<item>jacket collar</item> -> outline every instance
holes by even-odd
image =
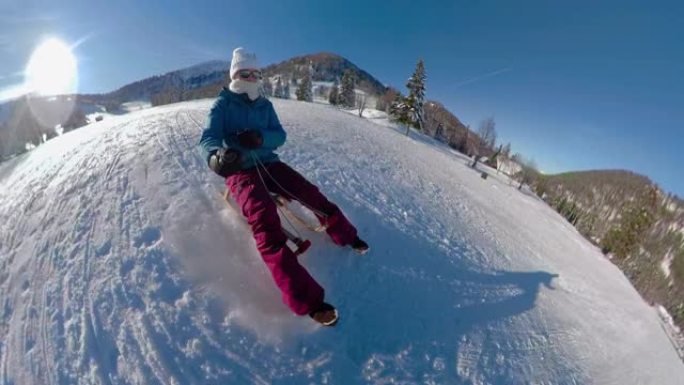
[[[223,87],[222,91],[220,92],[219,97],[240,103],[250,107],[255,106],[260,106],[265,102],[265,98],[262,96],[253,101],[251,101],[246,93],[238,94],[230,90],[226,87]]]

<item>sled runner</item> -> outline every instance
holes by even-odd
[[[271,192],[271,195],[278,206],[282,214],[286,216],[289,221],[293,221],[305,228],[315,232],[324,232],[327,228],[326,226],[321,224],[313,213],[298,202],[289,200],[283,196]]]

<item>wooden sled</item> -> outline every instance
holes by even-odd
[[[288,242],[288,246],[296,256],[303,254],[310,248],[311,244],[309,240],[300,238],[282,226],[282,232],[286,235]],[[274,200],[281,210],[282,214],[287,216],[303,225],[308,227],[307,222],[293,213],[287,206],[288,201],[284,198],[279,196],[276,194],[272,194]],[[230,207],[242,216],[242,214],[231,197],[229,191],[226,190],[223,197]]]

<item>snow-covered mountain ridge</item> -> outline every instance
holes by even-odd
[[[50,97],[26,96],[0,103],[0,160],[25,152],[27,144],[31,147],[39,145],[45,136],[48,140],[56,135],[55,126],[60,124],[67,131],[109,116],[122,114],[136,109],[141,105],[162,105],[184,101],[215,97],[227,82],[230,61],[214,60],[132,82],[110,92],[99,94],[62,95],[57,98]],[[271,77],[276,76],[288,81],[296,82],[302,74],[302,68],[313,64],[315,79],[332,81],[341,78],[344,71],[349,69],[357,78],[357,87],[373,94],[385,92],[385,87],[375,78],[348,60],[338,55],[327,53],[320,53],[292,58],[277,64],[273,64],[264,68],[265,73]],[[54,119],[43,119],[43,115],[54,115],[47,110],[59,109],[63,117],[55,123]],[[69,102],[52,103],[58,99]],[[328,87],[321,87],[320,91],[324,92]]]
[[[221,201],[222,181],[208,171],[196,148],[201,126],[212,100],[201,100],[134,112],[95,123],[52,140],[30,152],[0,164],[0,349],[0,384],[133,384],[300,383],[509,384],[682,384],[684,368],[660,326],[656,312],[643,301],[622,274],[560,216],[534,196],[523,194],[495,173],[485,180],[467,166],[467,159],[443,145],[421,136],[408,138],[397,131],[322,105],[273,100],[289,136],[280,156],[313,181],[345,211],[374,249],[364,257],[336,247],[322,235],[306,233],[315,245],[301,260],[325,287],[328,300],[340,308],[342,319],[336,329],[318,329],[309,319],[294,316],[284,307],[243,221]]]
[[[279,77],[285,81],[298,80],[302,79],[306,73],[311,73],[313,80],[319,82],[332,82],[336,81],[339,83],[346,71],[350,71],[353,75],[355,80],[355,87],[365,93],[378,96],[384,94],[388,88],[372,75],[347,59],[337,54],[325,52],[310,54],[301,56],[293,57],[278,63],[271,64],[263,68],[264,75],[268,77]]]

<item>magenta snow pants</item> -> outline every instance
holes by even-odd
[[[327,233],[335,244],[342,246],[351,244],[358,232],[336,205],[332,203],[320,192],[318,188],[286,164],[281,162],[265,164],[266,171],[260,166],[241,171],[226,178],[226,185],[252,230],[256,245],[276,284],[282,292],[283,301],[295,314],[304,315],[318,308],[324,300],[324,290],[298,261],[295,255],[286,244],[287,238],[282,229],[276,206],[268,191],[284,196],[288,199],[295,199],[326,216],[317,216],[321,224],[327,225]]]

